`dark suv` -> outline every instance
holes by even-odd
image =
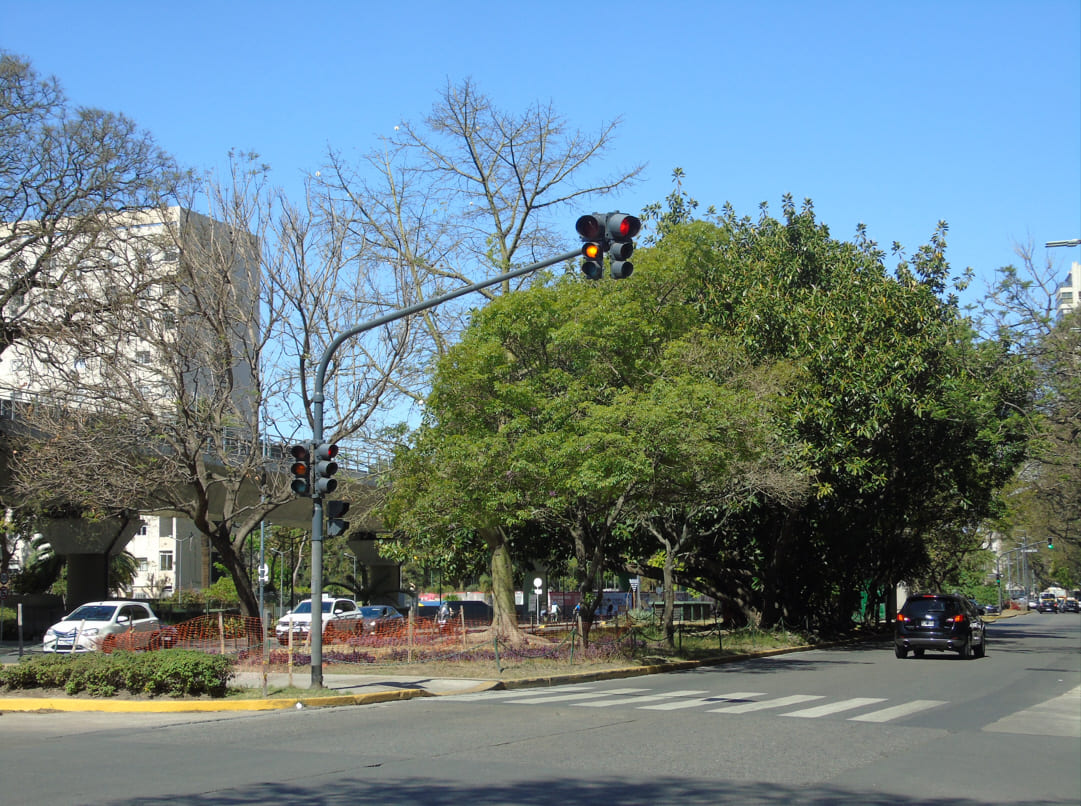
[[[982,613],[965,597],[952,594],[918,594],[907,599],[897,616],[894,631],[895,653],[897,658],[906,658],[910,649],[917,658],[923,656],[925,650],[958,652],[961,658],[984,657],[986,650],[985,624],[981,617]]]

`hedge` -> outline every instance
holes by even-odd
[[[124,691],[139,695],[192,696],[223,697],[235,673],[233,660],[224,656],[183,649],[172,649],[155,652],[138,653],[127,651],[116,651],[110,654],[94,653],[73,656],[63,655],[34,656],[16,664],[0,668],[0,688],[11,690],[42,688],[62,688],[69,695],[84,693],[95,697],[108,697]]]

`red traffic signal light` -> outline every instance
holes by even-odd
[[[611,274],[614,279],[623,279],[629,277],[633,271],[633,264],[629,260],[636,247],[632,239],[641,231],[641,220],[634,216],[620,213],[610,213],[606,220],[606,233],[611,242],[610,250]]]
[[[620,213],[611,213],[607,216],[605,229],[607,238],[616,241],[628,241],[637,236],[641,228],[641,220],[634,216]]]
[[[338,465],[334,460],[339,451],[337,444],[323,443],[314,448],[314,491],[320,495],[334,492],[338,485],[337,480],[331,477],[338,471]]]
[[[291,491],[300,496],[310,496],[310,452],[307,445],[293,445],[290,452],[294,460],[290,468],[294,478],[291,484]]]

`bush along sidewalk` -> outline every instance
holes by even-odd
[[[235,676],[234,661],[228,657],[187,650],[168,650],[150,653],[119,651],[110,654],[92,653],[77,656],[55,655],[36,656],[16,664],[0,668],[0,688],[5,690],[46,689],[63,689],[67,695],[85,694],[96,697],[110,697],[122,692],[140,695],[196,697],[200,696],[225,697],[229,681]]]

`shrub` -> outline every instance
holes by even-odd
[[[98,697],[113,696],[121,690],[136,694],[224,697],[229,680],[234,676],[233,661],[228,657],[187,650],[176,649],[150,653],[119,651],[111,654],[95,653],[76,656],[49,655],[33,657],[0,670],[0,686],[9,690],[37,688],[63,688],[69,695],[83,693]]]

